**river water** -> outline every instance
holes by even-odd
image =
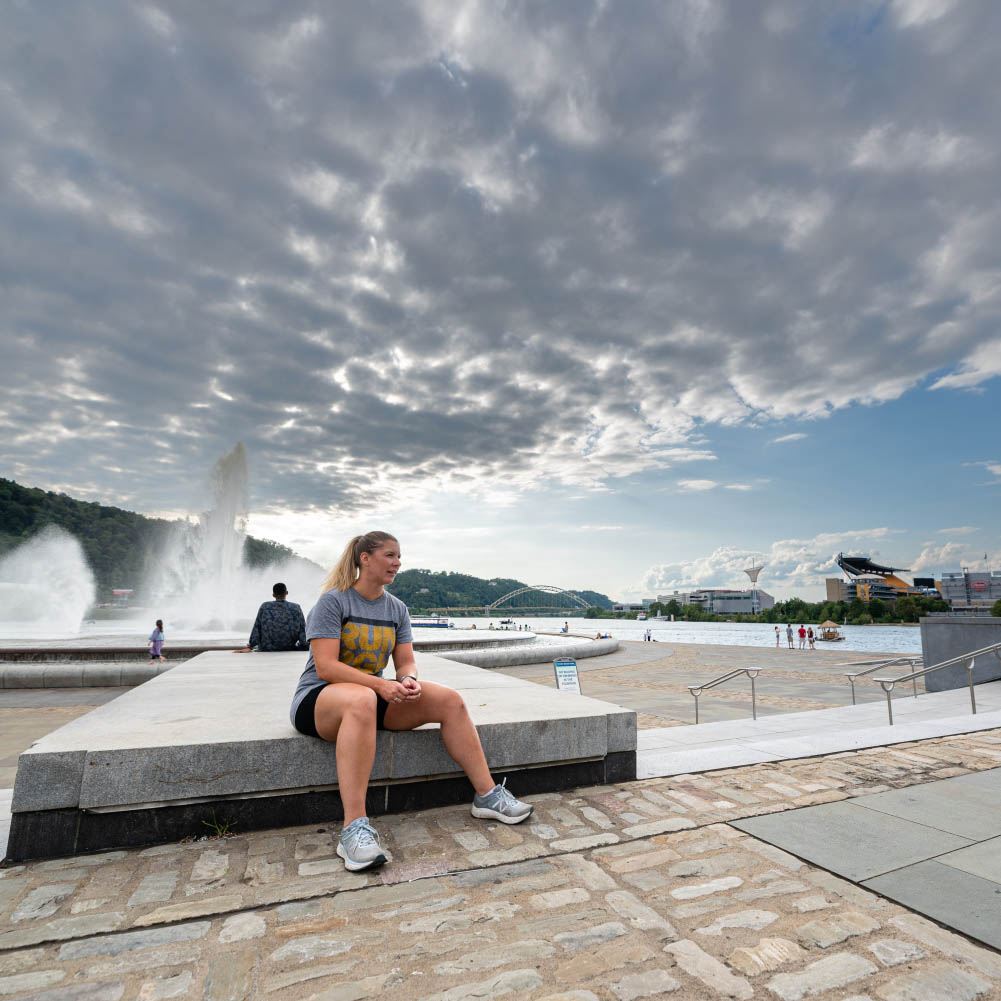
[[[672,622],[551,617],[545,618],[519,618],[511,614],[517,625],[544,632],[559,632],[567,621],[570,633],[593,637],[599,630],[617,639],[642,641],[647,627],[656,642],[759,647],[774,646],[774,625],[761,623],[693,622]],[[45,634],[36,628],[0,629],[0,646],[37,645],[60,647],[100,645],[119,646],[144,646],[152,625],[151,616],[137,617],[132,620],[85,622],[79,633]],[[817,649],[911,654],[921,652],[920,631],[916,626],[849,626],[842,628],[846,640],[836,643],[817,642]],[[244,644],[249,631],[249,620],[246,631],[208,631],[177,629],[169,621],[164,624],[168,643]],[[455,628],[447,631],[453,637],[475,624],[478,632],[489,629],[490,622],[499,630],[502,616],[495,618],[453,618]],[[417,628],[414,635],[422,639],[433,639],[445,630]],[[786,645],[783,623],[781,642]]]
[[[650,629],[656,642],[716,645],[775,646],[774,624],[760,623],[635,621],[631,620],[568,618],[519,618],[512,612],[497,618],[462,618],[452,619],[457,629],[466,629],[475,623],[477,631],[488,628],[491,621],[499,629],[501,618],[512,617],[516,625],[529,626],[532,630],[559,631],[567,622],[571,633],[594,636],[599,630],[621,640],[643,640],[646,629]],[[908,654],[921,653],[920,629],[916,626],[850,626],[841,627],[845,638],[842,642],[817,642],[817,649],[836,651],[865,651]],[[784,623],[780,626],[782,647],[786,645],[785,627]],[[419,629],[418,634],[422,636],[436,631],[431,629]],[[798,635],[794,641],[798,648]]]

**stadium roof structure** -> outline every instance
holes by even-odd
[[[850,577],[857,577],[865,575],[873,575],[881,577],[888,577],[893,576],[898,572],[909,572],[908,568],[897,568],[882,566],[873,562],[867,556],[847,556],[843,553],[839,553],[836,561],[838,566]]]

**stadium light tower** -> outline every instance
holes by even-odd
[[[760,612],[757,587],[758,576],[764,567],[764,563],[758,563],[752,558],[752,565],[742,571],[749,576],[751,584],[751,614],[757,614]]]

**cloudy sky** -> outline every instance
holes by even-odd
[[[775,595],[819,598],[834,554],[846,549],[929,574],[984,558],[1001,568],[1001,247],[999,62],[1001,6],[992,0],[589,2],[424,2],[34,3],[6,3],[0,45],[0,364],[0,476],[148,513],[186,513],[213,461],[243,440],[250,456],[251,530],[328,564],[352,531],[384,526],[400,535],[406,564],[638,596],[690,584],[735,585],[753,554],[768,564],[760,583]]]

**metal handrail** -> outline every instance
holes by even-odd
[[[686,686],[695,699],[696,726],[699,722],[699,697],[704,691],[714,687],[742,674],[747,674],[751,681],[752,709],[752,716],[756,721],[756,703],[755,680],[761,669],[740,668],[734,670],[723,676],[701,685],[690,685]]]
[[[955,657],[925,669],[894,679],[876,677],[873,680],[880,684],[886,695],[889,720],[889,725],[893,725],[891,693],[896,682],[913,680],[944,668],[967,661],[966,668],[968,676],[968,685],[970,693],[972,714],[977,714],[973,680],[973,672],[977,658],[985,654],[992,653],[1001,661],[1001,642]]]
[[[872,673],[901,663],[914,664],[919,662],[920,658],[912,656],[903,656],[888,660],[883,660],[875,662],[875,666],[870,667],[866,670],[852,673],[846,672],[845,675],[848,679],[851,687],[852,705],[856,705],[855,684],[855,678],[867,676]],[[858,666],[874,663],[872,660],[866,661],[845,663],[837,666]],[[917,698],[917,691],[916,680],[913,681],[914,697]]]

